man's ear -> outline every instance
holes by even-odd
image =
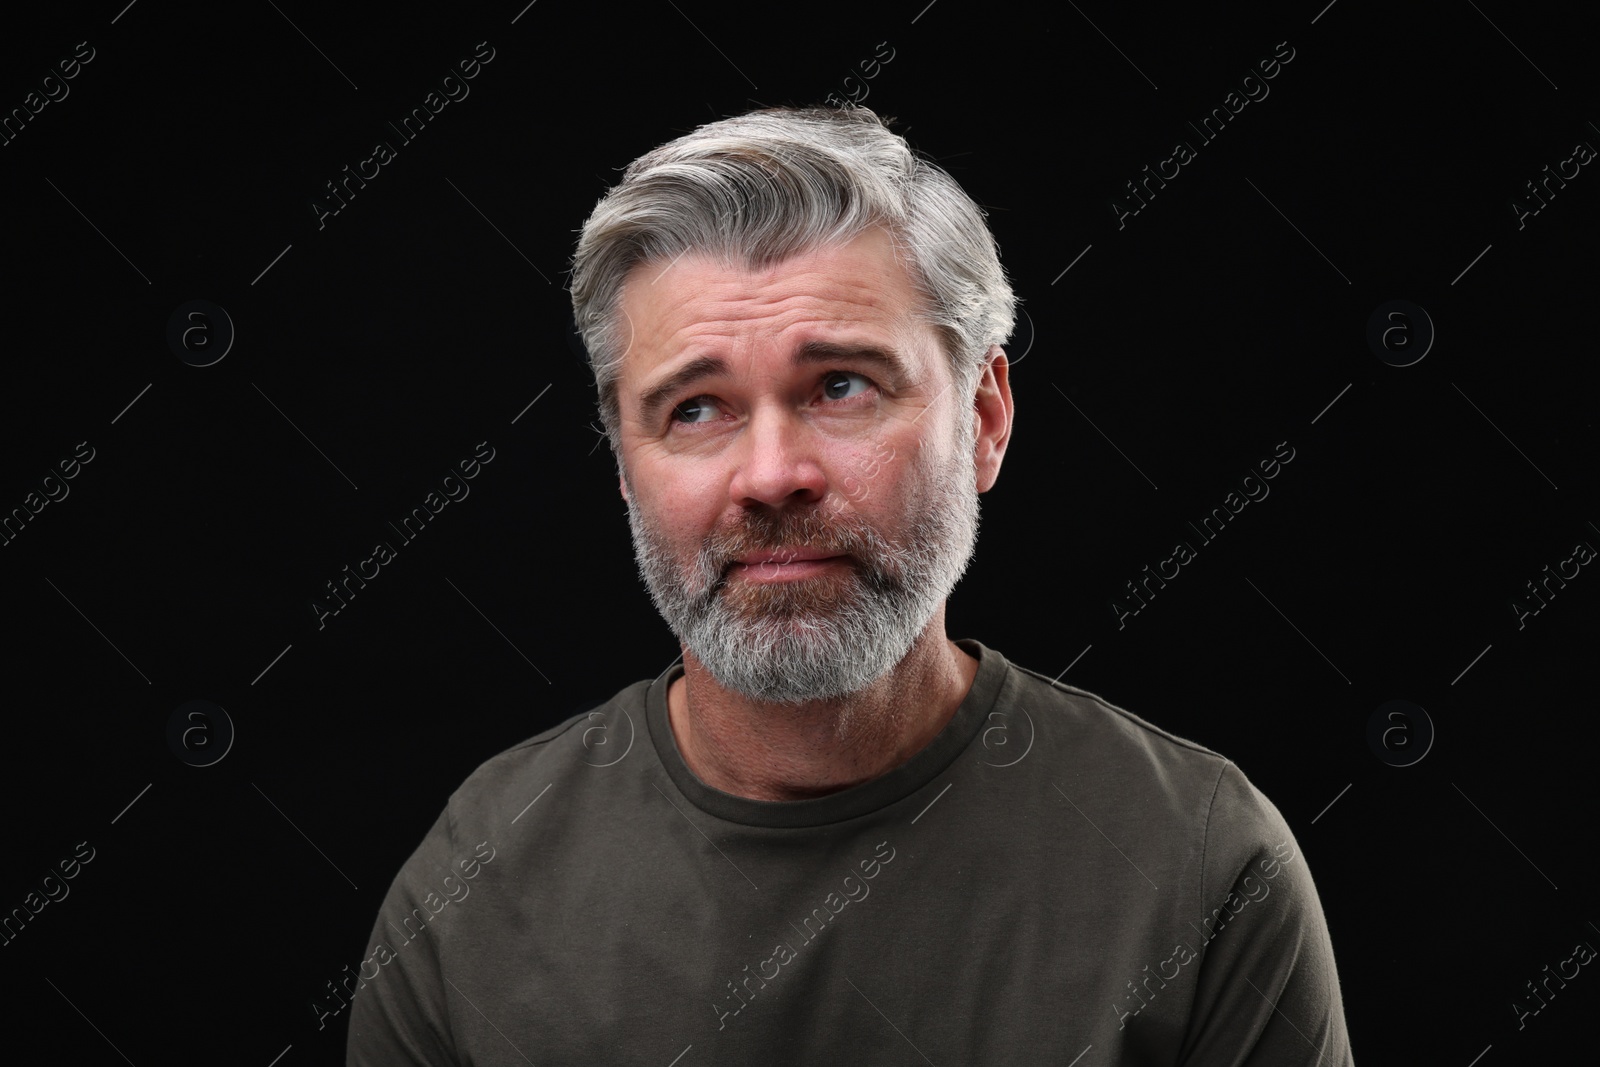
[[[625,478],[619,473],[619,490],[624,501],[628,502],[628,493]]]
[[[1009,363],[1002,348],[996,344],[988,351],[985,367],[979,380],[974,401],[973,417],[977,426],[975,464],[978,476],[978,491],[985,492],[995,484],[1010,437],[1014,413],[1014,404],[1009,383]]]

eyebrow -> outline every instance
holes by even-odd
[[[897,388],[910,378],[905,361],[894,351],[871,345],[844,344],[824,341],[809,341],[795,351],[792,362],[796,366],[844,362],[854,362],[873,366]],[[699,356],[682,365],[659,383],[644,392],[640,400],[640,421],[653,428],[672,397],[702,378],[729,374],[729,364],[719,356]]]

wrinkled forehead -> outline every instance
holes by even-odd
[[[907,359],[918,359],[931,330],[926,324],[926,302],[886,231],[873,229],[847,241],[817,247],[771,264],[749,267],[718,252],[689,251],[670,260],[640,263],[627,276],[619,306],[625,343],[620,377],[636,382],[667,361],[713,350],[730,357],[757,344],[793,348],[809,341],[850,340],[904,349]]]

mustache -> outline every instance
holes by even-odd
[[[820,509],[803,513],[752,512],[737,526],[717,530],[707,537],[698,556],[702,575],[710,580],[713,594],[725,583],[728,571],[743,556],[760,552],[773,552],[780,560],[784,550],[802,549],[852,557],[862,561],[870,561],[884,555],[882,540],[869,526],[841,515],[827,516]]]

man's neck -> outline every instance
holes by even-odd
[[[685,671],[667,691],[668,716],[678,747],[691,771],[703,782],[726,793],[758,800],[799,800],[830,794],[871,780],[905,763],[934,739],[955,714],[977,674],[978,661],[945,637],[942,606],[902,661],[871,686],[839,700],[784,706],[760,703],[721,687],[690,651],[684,650]]]

